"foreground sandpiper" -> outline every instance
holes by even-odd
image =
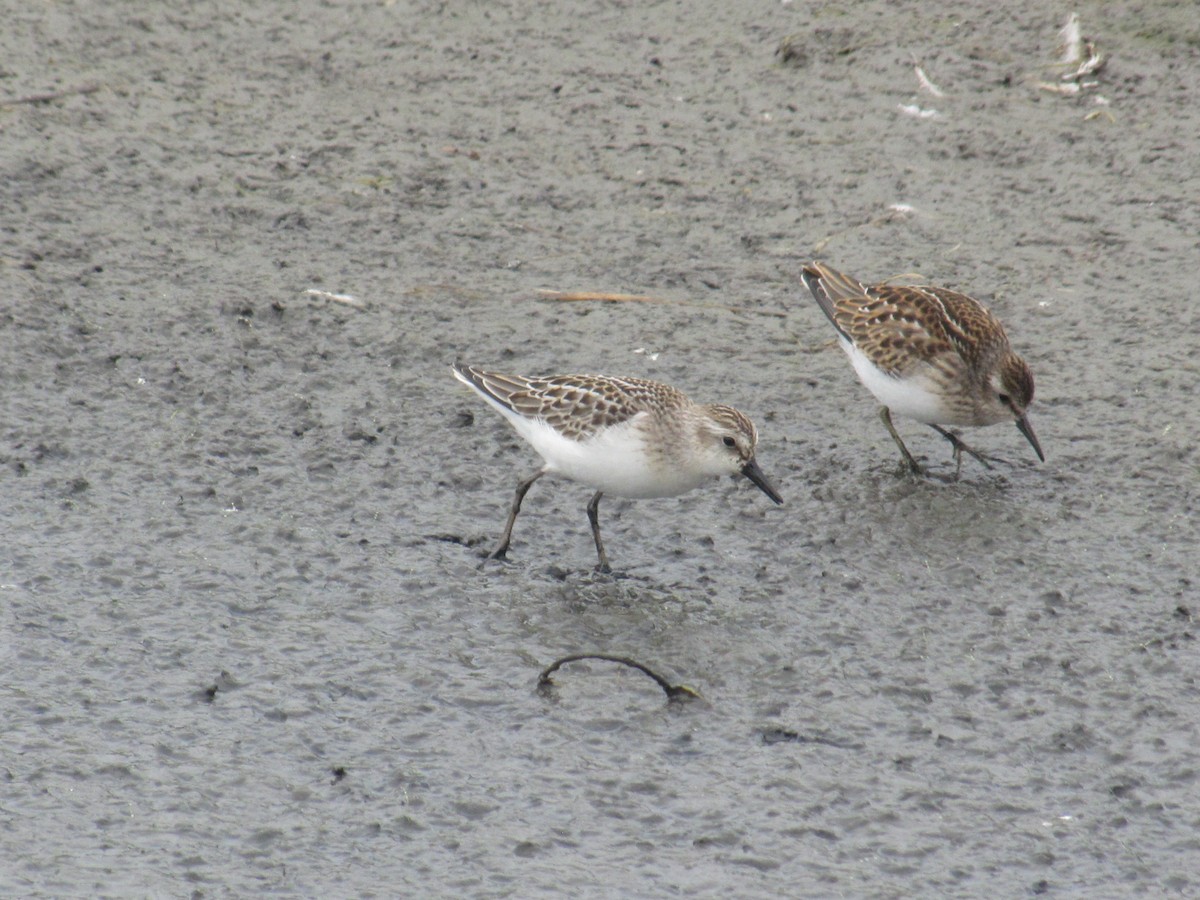
[[[509,548],[512,529],[525,494],[536,480],[548,473],[561,475],[596,489],[587,509],[599,561],[597,571],[612,571],[600,535],[598,504],[604,494],[633,498],[667,497],[687,492],[715,476],[742,473],[777,504],[784,501],[756,463],[757,429],[745,415],[730,406],[696,404],[674,387],[648,380],[594,375],[567,375],[529,378],[455,365],[452,374],[488,401],[545,460],[542,468],[518,484],[501,541],[489,558],[503,559]]]
[[[984,426],[1006,421],[1014,422],[1043,462],[1045,458],[1026,413],[1034,395],[1034,378],[1027,364],[1011,348],[1002,324],[980,302],[964,294],[940,287],[879,285],[867,286],[817,261],[803,268],[801,278],[839,334],[839,339],[861,381],[883,405],[879,413],[912,473],[922,472],[891,421],[891,411],[929,425],[953,444],[957,479],[964,450],[988,466],[987,456],[972,449],[941,425]]]

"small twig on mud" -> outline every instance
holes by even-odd
[[[545,299],[572,302],[642,302],[669,305],[680,305],[678,301],[671,300],[645,295],[626,294],[622,293],[585,291],[579,292],[567,292],[545,289],[540,289],[537,293]]]
[[[915,212],[914,208],[906,204],[891,204],[886,213],[861,223],[842,229],[827,236],[815,244],[812,252],[816,255],[820,255],[828,244],[836,238],[865,227],[877,226],[896,221],[903,221]]]
[[[652,678],[664,691],[670,701],[697,699],[702,699],[700,694],[691,688],[683,685],[672,685],[663,677],[644,665],[626,657],[603,654],[591,654],[586,653],[570,655],[557,660],[539,674],[538,689],[544,692],[553,687],[554,683],[551,675],[563,665],[570,662],[591,659],[614,662],[634,668]]]
[[[881,284],[889,284],[901,279],[919,284],[924,283],[924,278],[920,273],[914,272],[906,272],[892,275],[882,279]]]
[[[843,749],[862,750],[863,744],[844,741],[819,735],[803,735],[798,732],[782,728],[776,727],[764,730],[761,734],[762,742],[767,745],[783,743],[818,744]]]
[[[1091,111],[1084,116],[1084,121],[1091,121],[1095,119],[1103,117],[1109,122],[1115,124],[1117,120],[1113,113],[1107,109],[1102,108]]]
[[[716,309],[741,314],[755,314],[782,318],[787,314],[775,310],[753,309],[737,306],[728,306],[720,304],[704,304],[673,300],[651,296],[598,291],[588,291],[568,292],[545,289],[541,289],[537,292],[542,299],[563,302],[637,302],[694,308]]]
[[[74,95],[85,95],[97,92],[100,88],[100,84],[92,83],[45,93],[36,94],[0,101],[0,106],[7,106],[23,104],[41,104],[48,103]]]

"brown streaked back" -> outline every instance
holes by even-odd
[[[472,367],[454,365],[453,370],[457,376],[487,398],[520,416],[544,421],[561,434],[574,440],[586,440],[604,428],[625,422],[642,412],[656,412],[669,407],[678,407],[691,404],[685,395],[671,386],[648,380],[597,375],[568,375],[532,377],[495,373]]]
[[[824,312],[842,335],[884,372],[897,375],[914,362],[933,363],[947,354],[953,354],[972,368],[978,368],[983,359],[993,357],[1008,350],[1008,340],[1001,324],[982,304],[967,295],[944,288],[929,286],[906,286],[883,284],[867,286],[818,262],[803,269],[802,279]]]

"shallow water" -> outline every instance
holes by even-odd
[[[24,8],[3,33],[5,99],[64,89],[54,101],[3,105],[3,486],[0,894],[63,895],[892,896],[1196,894],[1200,863],[1195,616],[1197,323],[1196,26],[1182,9],[1080,6],[1084,30],[1110,58],[1095,87],[1074,99],[1039,91],[1063,15],[1031,2],[1002,11],[985,4],[682,6],[364,5]],[[662,501],[604,501],[605,540],[619,578],[594,576],[585,487],[541,480],[527,496],[508,565],[480,565],[500,531],[514,485],[538,463],[510,429],[449,376],[453,359],[524,372],[603,371],[656,378],[743,409],[759,423],[761,464],[787,501],[778,509],[742,478]],[[912,270],[989,302],[1038,376],[1032,419],[1049,460],[1042,465],[1011,426],[970,431],[970,443],[1008,461],[987,472],[969,458],[958,483],[946,443],[921,425],[897,423],[935,478],[899,477],[896,450],[796,273],[816,255],[868,281]],[[548,697],[535,689],[541,668],[574,651],[626,654],[703,693],[704,703],[673,704],[643,675],[602,661],[565,666]],[[553,304],[538,289],[628,291],[676,303]],[[800,33],[805,62],[781,67],[771,54],[785,34]],[[948,96],[917,96],[914,55]],[[940,117],[915,120],[897,108],[916,101]],[[303,293],[311,289],[354,295],[362,307]]]

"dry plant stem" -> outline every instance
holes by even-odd
[[[91,83],[71,88],[65,88],[60,90],[38,94],[34,94],[8,100],[0,101],[0,106],[6,106],[22,104],[40,104],[47,103],[73,95],[85,95],[97,92],[100,88],[99,84]]]
[[[537,291],[543,298],[568,302],[644,302],[670,305],[678,302],[646,295],[642,295],[608,292],[583,291],[579,292],[566,292],[547,289]]]
[[[781,318],[785,316],[784,312],[773,310],[754,309],[737,306],[728,306],[717,304],[704,304],[673,300],[646,295],[588,291],[576,292],[566,292],[547,289],[542,289],[537,292],[543,299],[564,302],[611,302],[615,303],[636,302],[697,308],[717,309],[740,314],[753,314]]]

